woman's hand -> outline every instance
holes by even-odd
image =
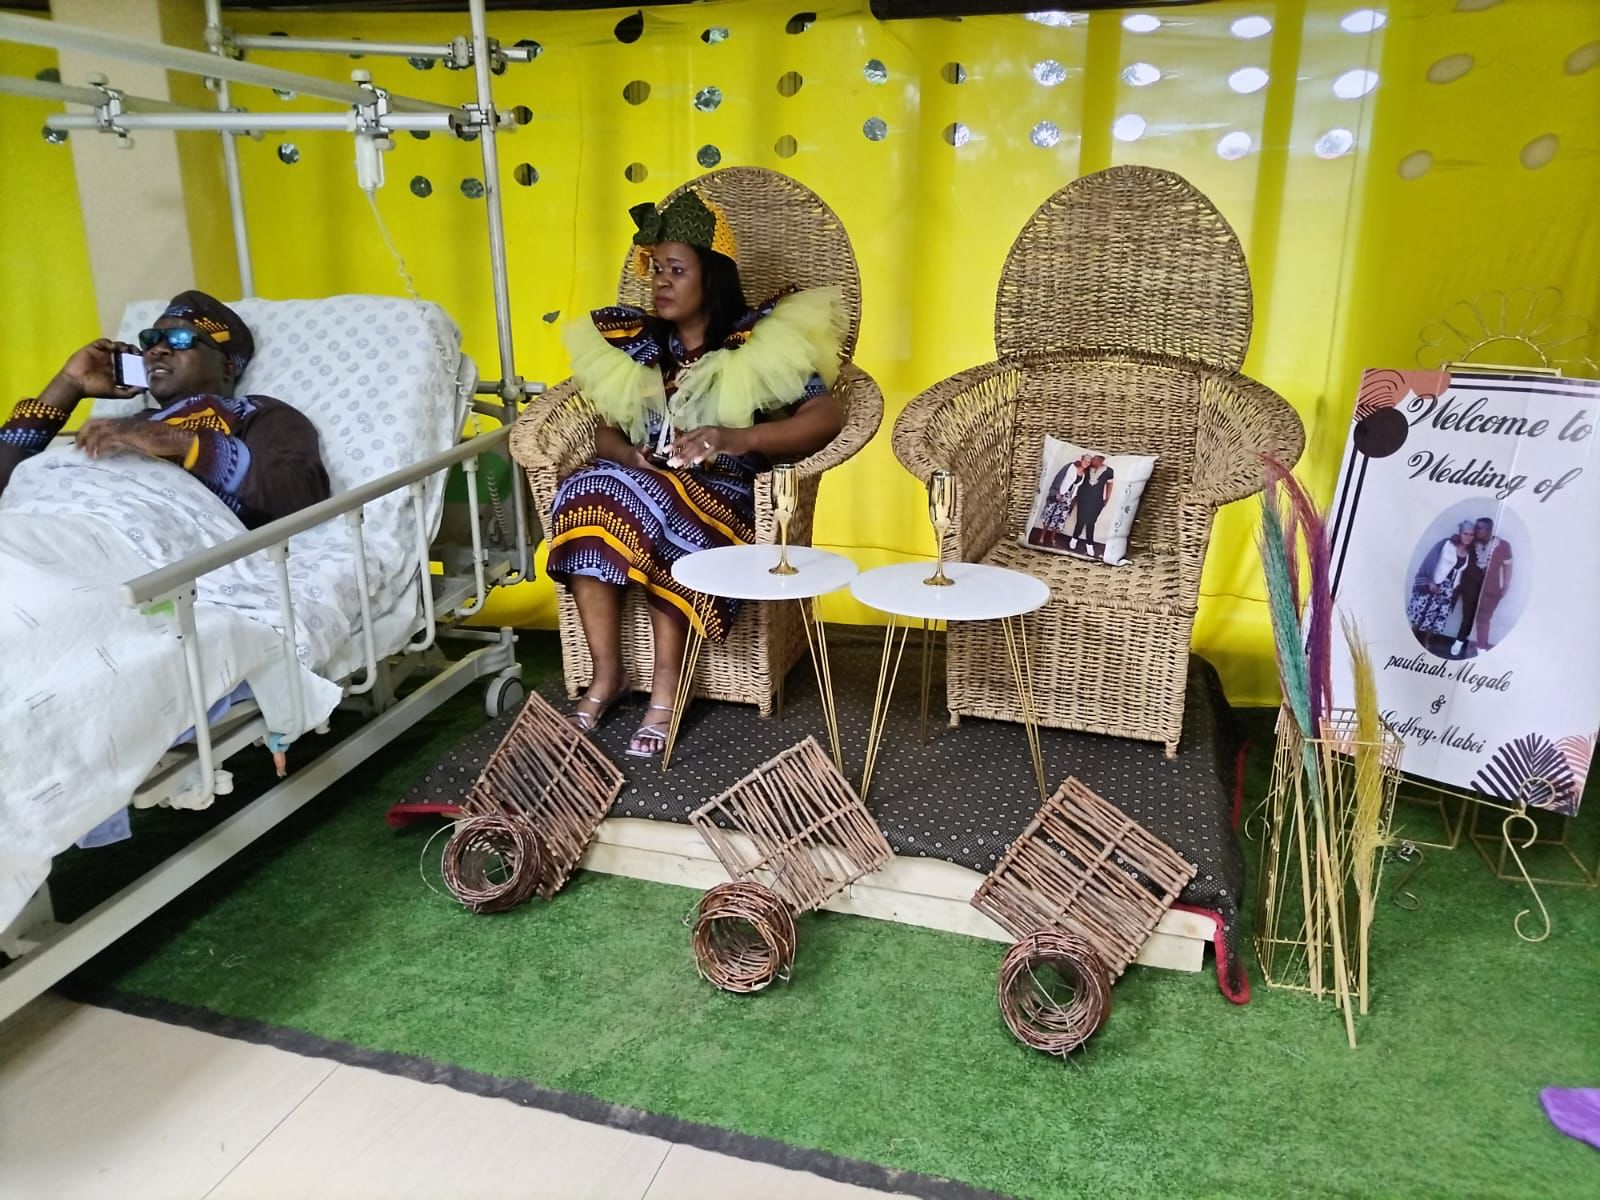
[[[722,454],[737,456],[749,453],[752,448],[752,434],[750,429],[735,429],[713,426],[703,426],[681,434],[672,443],[672,458],[686,466],[697,466]]]
[[[639,469],[653,469],[655,464],[651,463],[642,450],[630,442],[622,432],[613,426],[602,424],[597,427],[595,435],[595,458],[617,462],[624,467]]]

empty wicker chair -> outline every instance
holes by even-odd
[[[789,529],[792,543],[809,545],[819,480],[824,471],[849,459],[871,439],[882,421],[881,391],[869,376],[849,362],[860,328],[860,278],[851,241],[834,213],[819,197],[791,178],[767,169],[737,167],[708,173],[674,191],[663,204],[691,185],[719,204],[733,226],[739,243],[739,270],[747,302],[758,303],[789,283],[802,288],[836,285],[843,293],[850,326],[842,348],[846,359],[833,389],[843,423],[839,435],[821,450],[796,464],[801,496]],[[794,604],[745,604],[724,644],[707,646],[700,656],[694,687],[697,696],[755,705],[767,716],[786,673],[805,651],[805,635]],[[541,396],[520,418],[510,438],[512,454],[527,472],[537,512],[548,529],[557,483],[592,457],[595,412],[570,379]],[[621,649],[630,680],[647,687],[652,675],[652,649],[647,604],[640,588],[629,588],[623,620]],[[575,604],[566,588],[558,589],[558,613],[565,682],[569,696],[577,697],[591,681],[592,665]],[[761,543],[777,540],[768,474],[757,479],[756,536]],[[649,308],[650,282],[633,274],[625,255],[618,292],[620,303]]]
[[[918,395],[894,425],[894,451],[904,466],[924,482],[939,467],[957,473],[959,501],[945,549],[949,557],[1015,568],[1048,582],[1052,599],[1027,621],[1040,723],[1163,743],[1174,755],[1182,729],[1191,632],[1215,509],[1261,490],[1263,452],[1291,466],[1304,446],[1302,423],[1281,396],[1238,373],[1250,340],[1253,295],[1238,237],[1204,195],[1173,172],[1120,166],[1075,181],[1051,196],[1024,225],[1004,264],[996,305],[997,361],[959,373]],[[1038,486],[1043,438],[1049,434],[1112,454],[1158,455],[1121,567],[1040,552],[1016,544]],[[994,667],[1006,660],[1002,631],[993,623],[952,623],[948,636],[948,690],[951,715],[1021,719],[1011,675]]]

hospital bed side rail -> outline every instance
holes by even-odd
[[[448,449],[250,531],[227,542],[192,555],[128,581],[122,587],[123,602],[132,605],[148,604],[163,599],[172,591],[230,563],[287,542],[292,537],[364,506],[400,488],[422,481],[441,470],[502,447],[509,437],[510,427],[505,426],[473,436]]]
[[[291,538],[342,516],[346,520],[353,546],[365,673],[361,681],[345,684],[346,696],[363,694],[376,686],[379,670],[363,531],[364,505],[404,488],[409,491],[422,619],[421,634],[403,648],[417,654],[433,647],[438,631],[425,505],[426,479],[459,463],[468,476],[475,598],[457,610],[456,616],[468,616],[482,608],[488,590],[487,559],[478,518],[477,469],[479,455],[502,448],[509,435],[509,425],[465,439],[452,447],[235,538],[128,581],[121,586],[124,602],[155,614],[168,608],[176,617],[176,634],[184,656],[199,772],[199,800],[202,806],[218,791],[220,782],[208,722],[208,707],[195,611],[198,579],[233,562],[264,551],[274,564],[282,624],[280,635],[296,727],[273,731],[274,750],[281,751],[306,731],[297,633],[288,566]]]

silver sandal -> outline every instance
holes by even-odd
[[[633,735],[625,751],[629,756],[647,759],[657,757],[664,752],[670,733],[670,724],[665,722],[653,722],[645,721],[640,724]],[[661,711],[670,714],[674,711],[672,705],[650,704],[645,711],[646,716],[652,711]],[[651,750],[644,747],[653,743],[660,743]]]

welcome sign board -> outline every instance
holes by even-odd
[[[1600,411],[1598,382],[1464,370],[1449,372],[1370,370],[1364,374],[1330,520],[1334,598],[1338,609],[1355,620],[1371,650],[1382,714],[1405,743],[1406,773],[1506,803],[1576,813],[1600,728],[1600,491],[1590,460]],[[1354,685],[1347,659],[1334,656],[1333,703],[1351,706]]]

